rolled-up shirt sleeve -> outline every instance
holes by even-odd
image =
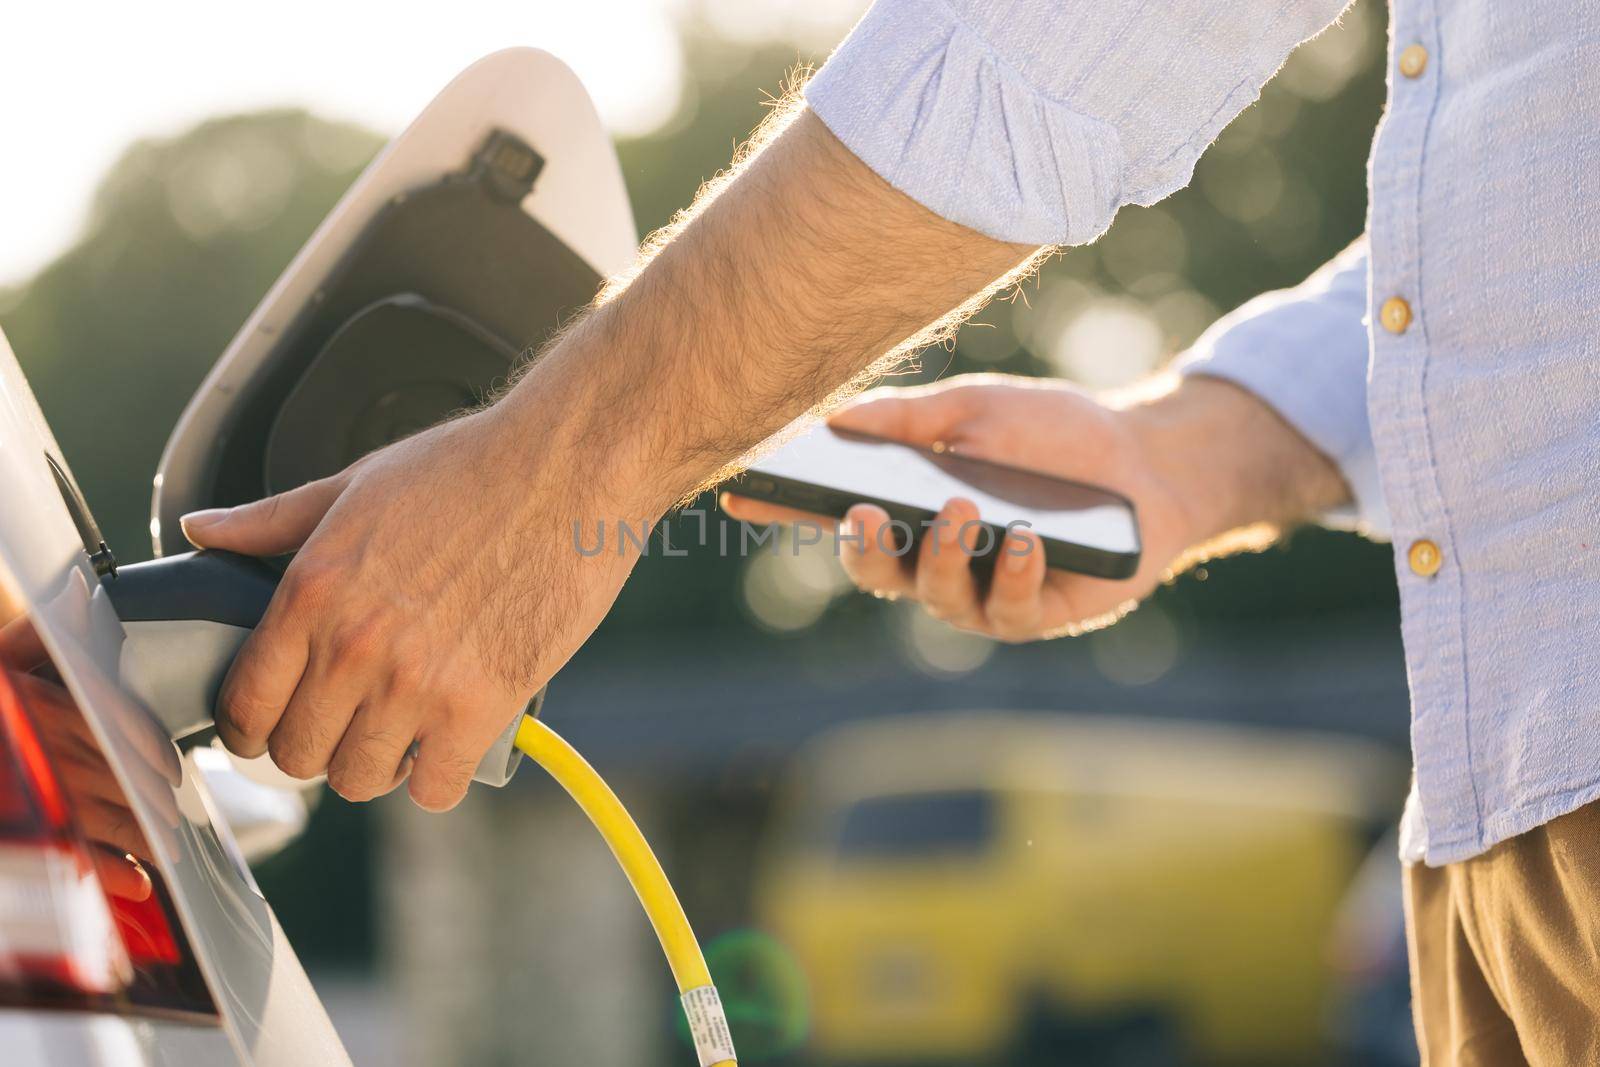
[[[1155,203],[1188,183],[1197,158],[1231,119],[1254,100],[1294,47],[1332,22],[1349,0],[941,0],[878,0],[804,90],[810,107],[845,145],[890,183],[936,213],[1003,241],[1039,244],[1086,244],[1104,232],[1121,205]]]
[[[1369,339],[1367,323],[1368,257],[1364,238],[1293,289],[1264,294],[1217,321],[1178,362],[1179,373],[1207,375],[1231,381],[1260,397],[1337,465],[1352,493],[1353,504],[1323,517],[1326,525],[1358,529],[1372,537],[1388,537],[1391,526],[1379,483],[1376,455],[1368,418],[1366,382],[1369,362]]]

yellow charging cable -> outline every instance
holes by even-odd
[[[574,748],[541,721],[530,715],[522,719],[515,738],[516,746],[545,769],[569,793],[604,838],[633,887],[659,939],[676,982],[701,1067],[736,1067],[736,1058],[724,1011],[701,951],[681,905],[647,841],[611,789]]]

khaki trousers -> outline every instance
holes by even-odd
[[[1414,1017],[1424,1067],[1571,1067],[1600,1064],[1600,804],[1591,804],[1468,860],[1436,868],[1407,866],[1404,884]]]

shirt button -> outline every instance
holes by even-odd
[[[1412,312],[1409,304],[1403,299],[1399,297],[1391,297],[1382,304],[1380,311],[1380,320],[1384,328],[1393,334],[1401,334],[1405,332],[1412,320]]]
[[[1400,72],[1407,78],[1417,78],[1425,71],[1430,56],[1427,51],[1421,44],[1412,44],[1404,49],[1400,54],[1398,64]]]
[[[1416,575],[1426,578],[1434,576],[1442,567],[1442,554],[1436,543],[1428,539],[1419,539],[1410,546],[1408,553],[1408,562],[1411,569]]]

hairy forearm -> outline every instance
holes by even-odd
[[[658,512],[710,480],[795,417],[887,365],[965,316],[1028,263],[1035,249],[996,241],[936,216],[888,185],[841,145],[814,116],[801,112],[702,194],[694,208],[648,244],[639,270],[618,282],[521,380],[506,402],[546,433],[556,420],[569,445],[591,459],[609,500]]]
[[[1127,410],[1149,459],[1184,499],[1192,538],[1190,560],[1260,545],[1282,531],[1349,501],[1350,492],[1336,466],[1262,400],[1229,381],[1192,375],[1156,396],[1131,405]]]

